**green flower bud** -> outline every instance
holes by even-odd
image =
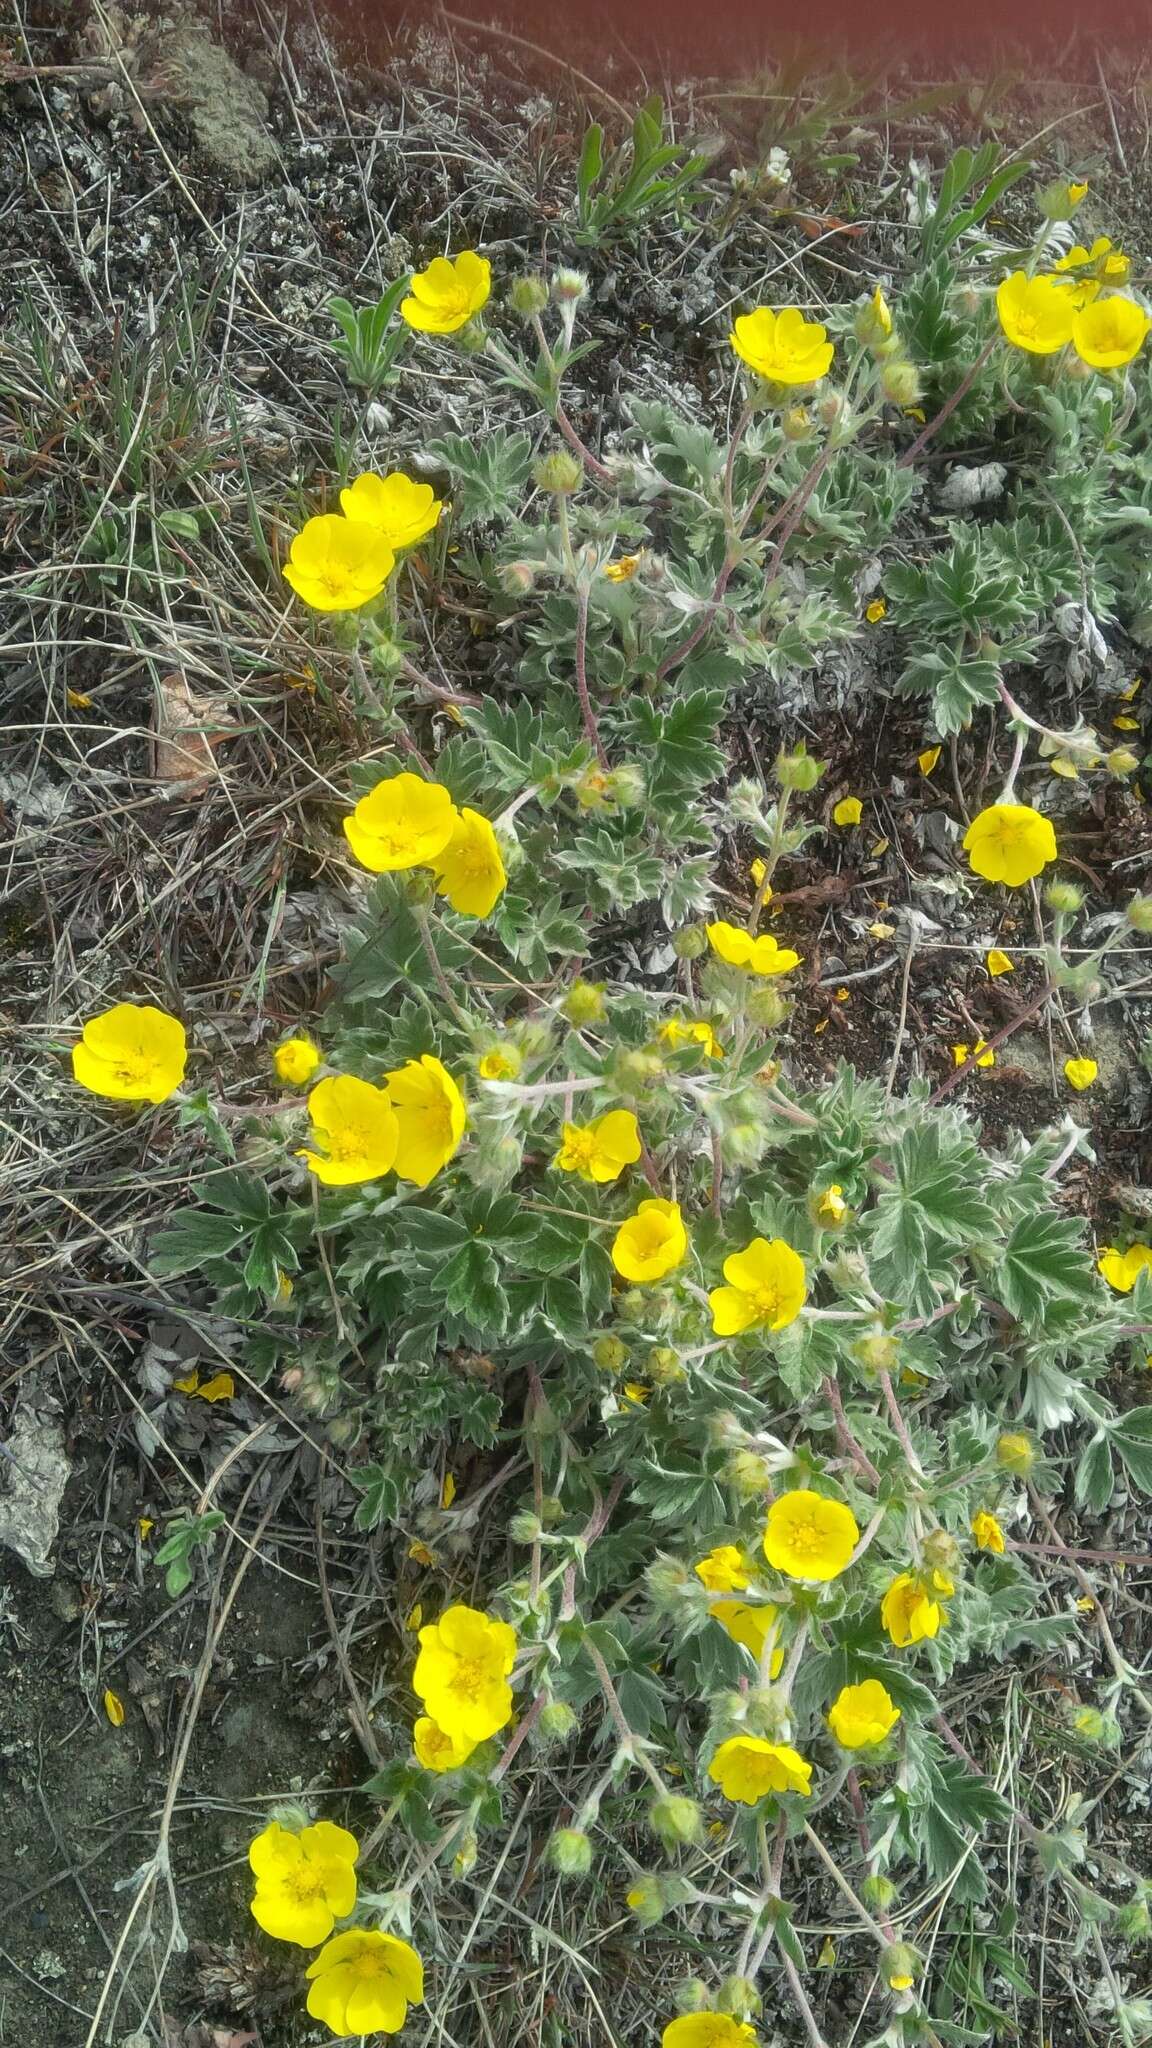
[[[609,1333],[596,1339],[592,1347],[592,1356],[594,1364],[601,1370],[615,1374],[623,1370],[627,1363],[629,1354],[627,1348],[619,1338]]]
[[[778,1689],[769,1686],[751,1689],[745,1697],[745,1717],[750,1731],[760,1738],[777,1743],[788,1740],[791,1727],[788,1702]]]
[[[406,896],[410,903],[419,906],[430,906],[435,899],[435,878],[431,872],[422,872],[418,870],[408,870],[403,877]]]
[[[723,1150],[726,1163],[733,1168],[750,1169],[759,1164],[767,1147],[768,1133],[764,1125],[758,1122],[743,1120],[729,1125],[723,1132]]]
[[[629,809],[642,804],[646,793],[646,781],[642,771],[638,765],[625,764],[610,772],[606,779],[610,800],[620,809]]]
[[[683,1381],[686,1375],[677,1351],[667,1346],[652,1347],[648,1354],[646,1369],[647,1375],[654,1385],[668,1385]]]
[[[501,588],[510,596],[528,595],[535,587],[537,575],[536,567],[528,561],[517,560],[501,564],[498,574],[498,578]]]
[[[487,334],[480,317],[475,317],[454,334],[453,338],[458,349],[467,356],[477,356],[485,351],[487,343]]]
[[[548,1844],[548,1859],[555,1870],[566,1876],[581,1877],[588,1875],[592,1865],[592,1841],[582,1829],[570,1827],[556,1830]]]
[[[857,1340],[851,1347],[852,1357],[868,1371],[878,1373],[884,1371],[891,1372],[897,1364],[899,1353],[899,1345],[897,1340],[885,1332],[876,1331]]]
[[[917,405],[922,397],[922,383],[914,365],[903,359],[884,364],[881,375],[881,384],[885,395],[892,403],[905,407]]]
[[[825,772],[826,765],[808,754],[806,744],[802,740],[792,752],[782,751],[778,754],[775,766],[777,778],[782,788],[792,789],[801,792],[808,792],[814,789]]]
[[[1073,915],[1081,909],[1085,900],[1085,892],[1076,885],[1068,882],[1054,881],[1047,885],[1044,891],[1044,898],[1049,908],[1062,915]]]
[[[1022,1433],[1005,1433],[998,1438],[995,1448],[995,1460],[1001,1467],[1017,1476],[1026,1477],[1033,1469],[1036,1458],[1035,1448],[1030,1438]]]
[[[890,1989],[901,1993],[912,1988],[921,1969],[920,1960],[914,1949],[904,1942],[895,1942],[887,1946],[881,1954],[880,1963],[881,1972]]]
[[[513,279],[508,289],[507,302],[510,309],[518,318],[528,321],[543,312],[549,302],[549,288],[545,279],[537,274],[524,274]]]
[[[763,1030],[777,1030],[784,1024],[789,1013],[789,1002],[780,990],[766,983],[761,986],[752,988],[746,996],[745,1013],[750,1023]]]
[[[313,1817],[304,1806],[296,1802],[283,1802],[275,1804],[269,1811],[269,1820],[277,1823],[289,1833],[298,1834],[307,1826],[311,1824]]]
[[[579,1028],[603,1021],[605,1014],[605,985],[576,980],[570,987],[561,1005],[562,1013],[570,1024]]]
[[[798,406],[785,407],[781,415],[780,424],[784,439],[792,443],[798,443],[811,437],[814,431],[812,418],[805,408]]]
[[[959,1545],[953,1537],[940,1527],[929,1532],[923,1543],[923,1553],[926,1563],[931,1567],[940,1570],[952,1577],[961,1565],[962,1555]]]
[[[587,294],[589,289],[587,275],[572,269],[559,269],[552,278],[552,292],[557,302],[579,303]]]
[[[666,1896],[665,1881],[657,1874],[640,1875],[626,1893],[626,1904],[644,1926],[655,1926],[668,1909],[669,1901]]]
[[[706,931],[701,925],[683,927],[675,933],[672,943],[674,953],[677,959],[691,961],[702,957],[708,952],[708,941]]]
[[[385,637],[376,640],[371,648],[369,656],[369,666],[373,674],[384,679],[388,679],[400,673],[407,658],[403,649],[392,639]]]
[[[1120,1939],[1130,1942],[1147,1941],[1152,1935],[1152,1916],[1147,1899],[1142,1894],[1138,1895],[1117,1909],[1113,1917],[1113,1928]]]
[[[727,1462],[725,1474],[728,1483],[740,1499],[750,1500],[762,1498],[769,1491],[772,1481],[771,1467],[763,1457],[750,1449],[740,1449],[733,1452]]]
[[[1066,222],[1072,219],[1087,186],[1070,185],[1067,179],[1057,178],[1044,187],[1038,195],[1038,203],[1043,216],[1051,222]]]
[[[570,1742],[579,1730],[579,1717],[567,1702],[554,1700],[547,1703],[540,1712],[536,1724],[536,1738],[539,1745],[545,1747],[560,1747]]]
[[[475,1830],[469,1828],[462,1837],[453,1861],[453,1868],[456,1875],[462,1877],[467,1876],[475,1866],[478,1854],[478,1842]]]
[[[523,1161],[523,1145],[512,1133],[499,1133],[489,1130],[480,1133],[465,1162],[468,1177],[474,1185],[496,1191],[506,1189],[519,1171]]]
[[[666,1848],[698,1845],[703,1838],[703,1816],[701,1808],[695,1800],[683,1794],[666,1794],[652,1801],[648,1814],[650,1827]]]
[[[860,1888],[862,1899],[869,1905],[881,1912],[886,1912],[897,1896],[897,1888],[891,1879],[884,1875],[877,1873],[866,1877],[862,1882]]]
[[[612,1077],[619,1092],[626,1097],[634,1097],[647,1091],[665,1072],[664,1062],[655,1053],[633,1049],[623,1049],[617,1054],[612,1066]]]
[[[1136,895],[1127,906],[1126,917],[1128,924],[1136,931],[1143,934],[1152,933],[1152,896]]]
[[[752,1979],[744,1976],[732,1975],[723,1980],[716,1997],[716,2010],[728,2014],[740,2022],[747,2022],[758,2016],[762,2008],[762,2000]]]
[[[1069,1706],[1069,1720],[1074,1733],[1085,1746],[1109,1748],[1118,1746],[1120,1735],[1118,1724],[1113,1716],[1105,1714],[1094,1706]]]
[[[540,1504],[540,1516],[545,1528],[553,1528],[564,1516],[565,1510],[562,1501],[556,1496],[543,1495]]]
[[[528,1510],[520,1510],[511,1516],[508,1526],[508,1534],[513,1543],[524,1546],[529,1546],[538,1541],[543,1533],[543,1526],[536,1514]]]
[[[551,1050],[554,1040],[554,1035],[549,1025],[539,1020],[528,1020],[517,1027],[517,1038],[524,1057],[530,1060],[540,1059]]]
[[[661,1554],[645,1570],[645,1581],[651,1601],[662,1611],[674,1611],[680,1607],[687,1592],[700,1584],[693,1573],[681,1561]]]
[[[579,488],[583,478],[583,470],[580,461],[566,450],[556,449],[538,459],[533,470],[534,483],[540,490],[556,495],[569,496]]]
[[[707,2011],[711,2005],[711,1994],[707,1985],[702,1979],[696,1977],[683,1980],[674,1993],[673,1999],[677,2012],[683,2014]]]

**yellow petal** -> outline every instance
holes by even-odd
[[[120,1728],[125,1722],[125,1709],[122,1700],[111,1689],[105,1689],[103,1696],[104,1711],[109,1722],[114,1728]]]
[[[926,777],[931,775],[939,761],[942,749],[938,745],[929,748],[920,753],[917,758],[918,766],[922,775]]]

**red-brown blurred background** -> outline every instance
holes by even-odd
[[[534,0],[463,0],[457,19],[495,23],[594,73],[629,60],[712,74],[746,75],[801,48],[810,61],[830,68],[842,60],[869,71],[955,62],[1025,68],[1038,64],[1071,75],[1092,73],[1100,46],[1110,53],[1109,71],[1152,63],[1152,0],[944,0],[767,0]],[[389,35],[401,22],[409,28],[437,19],[438,10],[396,0],[325,0],[325,11],[362,44],[368,59],[384,56]]]

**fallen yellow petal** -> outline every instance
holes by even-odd
[[[1007,954],[998,948],[993,948],[986,955],[986,967],[989,974],[992,978],[1015,971],[1015,964]]]
[[[1112,724],[1115,729],[1126,731],[1138,731],[1141,725],[1139,720],[1127,714],[1116,714],[1112,720]]]
[[[220,1372],[194,1390],[197,1397],[211,1403],[233,1398],[235,1391],[233,1376],[227,1372]]]
[[[120,1728],[125,1722],[125,1708],[121,1699],[111,1689],[105,1689],[103,1696],[104,1711],[109,1722],[114,1728]]]
[[[832,815],[834,823],[841,827],[851,827],[859,824],[862,816],[863,805],[861,799],[851,796],[846,796],[838,801],[833,810]]]
[[[445,1476],[442,1487],[440,1505],[444,1511],[451,1507],[456,1496],[457,1489],[455,1479],[450,1471]]]
[[[917,758],[917,763],[922,775],[926,777],[931,775],[939,761],[942,749],[938,745],[929,748],[920,753]]]

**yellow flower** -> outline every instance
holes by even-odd
[[[387,548],[394,551],[412,545],[434,529],[444,508],[429,484],[418,482],[397,471],[383,477],[371,472],[361,474],[339,496],[346,519],[370,528]]]
[[[861,1535],[853,1513],[845,1504],[807,1489],[790,1491],[771,1503],[763,1543],[768,1563],[788,1577],[813,1582],[829,1582],[846,1569]]]
[[[812,1767],[794,1748],[751,1736],[741,1735],[730,1738],[719,1745],[708,1768],[708,1775],[728,1800],[753,1806],[769,1792],[795,1791],[804,1796],[810,1796]]]
[[[938,745],[921,751],[917,758],[917,764],[923,776],[928,777],[932,774],[939,761],[942,749]]]
[[[173,1388],[189,1396],[201,1399],[210,1403],[233,1398],[235,1391],[234,1377],[228,1372],[220,1372],[201,1382],[198,1369],[194,1368],[188,1375],[172,1380]]]
[[[719,1622],[731,1639],[748,1650],[758,1665],[768,1636],[777,1623],[779,1610],[771,1604],[752,1604],[732,1599],[717,1599],[709,1603],[709,1614]],[[784,1663],[784,1650],[778,1647],[773,1649],[769,1677],[776,1679]]]
[[[1055,353],[1071,340],[1075,312],[1071,294],[1063,284],[1046,275],[1029,278],[1023,270],[1018,270],[999,284],[996,299],[1001,328],[1010,344],[1028,352],[1043,355]]]
[[[755,1236],[746,1247],[724,1259],[723,1272],[727,1285],[709,1291],[714,1333],[725,1338],[754,1329],[781,1330],[797,1317],[808,1294],[803,1260],[785,1241]]]
[[[327,613],[358,609],[378,597],[395,565],[395,556],[372,528],[352,522],[336,513],[312,517],[293,539],[282,575],[310,607]]]
[[[992,948],[986,955],[986,967],[990,977],[995,978],[1001,975],[1015,971],[1015,963],[1006,953],[997,948]]]
[[[823,325],[808,321],[796,308],[787,308],[778,313],[762,306],[735,319],[729,340],[738,357],[759,376],[771,382],[788,385],[806,384],[823,378],[831,366],[834,350]]]
[[[168,1098],[183,1082],[186,1064],[186,1033],[183,1024],[154,1006],[120,1003],[85,1023],[80,1040],[72,1048],[72,1068],[75,1081],[92,1093],[118,1101],[144,1101],[157,1104]]]
[[[301,1149],[298,1154],[322,1183],[329,1186],[349,1186],[379,1178],[394,1166],[399,1140],[397,1117],[387,1091],[353,1076],[340,1076],[325,1078],[312,1089],[308,1101],[313,1149]]]
[[[610,582],[619,583],[629,580],[634,576],[642,558],[642,552],[620,557],[616,561],[604,565],[602,573]]]
[[[399,2032],[406,2020],[408,2004],[423,2001],[423,1967],[419,1955],[406,1941],[376,1930],[358,1928],[337,1936],[324,1947],[305,1973],[311,1984],[306,2004],[309,2015],[325,2024],[337,2038]]]
[[[1071,1057],[1065,1061],[1063,1071],[1071,1087],[1078,1092],[1084,1091],[1094,1083],[1098,1075],[1098,1064],[1092,1057]]]
[[[353,1834],[329,1821],[321,1821],[293,1833],[274,1820],[249,1845],[248,1860],[257,1882],[249,1910],[262,1929],[274,1938],[310,1948],[327,1939],[335,1921],[351,1913],[356,1901],[357,1883],[354,1866],[360,1848]]]
[[[734,1545],[716,1546],[692,1568],[707,1591],[720,1593],[746,1590],[749,1584],[748,1571],[741,1551]]]
[[[616,1271],[626,1280],[634,1284],[652,1284],[663,1278],[681,1264],[688,1251],[688,1238],[678,1203],[656,1198],[640,1202],[636,1212],[622,1223],[616,1233],[611,1248],[611,1258]]]
[[[858,797],[846,796],[836,803],[832,813],[834,823],[841,827],[850,827],[860,824],[863,807],[862,802]]]
[[[830,1184],[819,1196],[816,1202],[816,1213],[818,1220],[832,1227],[838,1226],[843,1222],[849,1208],[844,1200],[842,1187],[838,1184]]]
[[[521,1070],[522,1062],[520,1052],[512,1043],[491,1048],[481,1056],[478,1062],[478,1072],[482,1079],[492,1081],[515,1080]]]
[[[718,1039],[710,1022],[706,1020],[694,1020],[674,1018],[666,1021],[659,1029],[657,1036],[660,1042],[675,1050],[687,1045],[696,1044],[701,1045],[709,1059],[720,1059],[724,1057],[724,1048]]]
[[[467,1121],[466,1105],[459,1088],[438,1059],[427,1053],[384,1075],[399,1131],[394,1167],[399,1178],[426,1187],[459,1148]]]
[[[904,1648],[925,1638],[936,1637],[947,1612],[933,1596],[936,1591],[951,1590],[951,1583],[941,1573],[933,1574],[934,1580],[944,1582],[930,1587],[919,1577],[904,1572],[893,1581],[884,1596],[881,1607],[881,1618],[894,1646]]]
[[[287,1085],[302,1086],[308,1082],[321,1064],[322,1056],[315,1044],[307,1035],[299,1034],[288,1039],[274,1050],[273,1063],[278,1078]]]
[[[1132,361],[1142,347],[1152,322],[1142,308],[1133,301],[1119,295],[1096,298],[1076,313],[1072,333],[1073,344],[1080,359],[1094,368],[1105,370],[1121,367]]]
[[[429,1716],[421,1716],[416,1721],[413,1732],[413,1748],[418,1761],[423,1767],[438,1774],[458,1769],[464,1764],[477,1745],[474,1741],[448,1734]]]
[[[354,856],[373,872],[403,871],[434,861],[447,845],[457,824],[457,814],[447,789],[405,770],[376,784],[342,823]]]
[[[467,324],[485,306],[491,291],[491,267],[488,260],[471,251],[464,251],[453,260],[438,256],[423,272],[415,274],[411,280],[411,295],[401,301],[400,314],[409,326],[417,330],[442,335],[454,333]]]
[[[1027,805],[997,803],[982,810],[968,827],[963,842],[973,872],[991,882],[1002,882],[1011,887],[1020,887],[1040,873],[1046,865],[1057,857],[1057,846],[1052,823],[1038,811]]]
[[[715,2012],[687,2013],[673,2020],[663,2029],[660,2048],[755,2048],[757,2037],[752,2026],[745,2022],[739,2022],[727,2014]]]
[[[651,1388],[639,1382],[623,1382],[622,1391],[626,1399],[634,1405],[641,1406],[651,1397]]]
[[[1138,1241],[1122,1253],[1112,1248],[1105,1248],[1098,1260],[1098,1270],[1113,1288],[1125,1294],[1131,1292],[1141,1272],[1152,1265],[1152,1247]]]
[[[446,897],[452,908],[461,914],[476,917],[487,917],[506,887],[507,875],[494,830],[490,822],[472,809],[462,807],[456,819],[451,836],[432,862],[439,895]]]
[[[1079,205],[1089,190],[1088,180],[1074,182],[1069,182],[1067,189],[1067,195],[1069,204],[1074,207]],[[1056,268],[1062,268],[1059,263]]]
[[[982,1510],[974,1515],[970,1525],[972,1534],[978,1549],[992,1552],[999,1555],[1005,1552],[1005,1540],[1002,1528],[997,1519],[991,1512]]]
[[[978,1037],[974,1047],[970,1047],[966,1044],[954,1044],[951,1049],[955,1067],[962,1067],[970,1058],[974,1059],[976,1065],[981,1068],[992,1068],[995,1064],[995,1053],[987,1047],[986,1042],[982,1037]]]
[[[774,976],[789,972],[800,964],[801,956],[787,948],[781,948],[774,937],[764,935],[754,939],[747,931],[723,920],[707,925],[707,935],[713,950],[722,961],[761,976]]]
[[[1057,273],[1080,273],[1073,278],[1075,302],[1078,308],[1092,302],[1099,294],[1104,284],[1120,287],[1127,282],[1131,267],[1128,257],[1113,245],[1109,237],[1097,237],[1090,250],[1077,243],[1053,266]]]
[[[883,599],[873,599],[866,608],[865,615],[867,623],[874,624],[881,622],[887,613],[887,605]]]
[[[857,1684],[844,1686],[831,1706],[827,1717],[832,1733],[843,1748],[856,1749],[873,1746],[883,1742],[900,1717],[900,1711],[881,1682],[875,1679],[869,1679]]]
[[[411,1682],[431,1718],[451,1741],[478,1744],[504,1727],[512,1716],[512,1694],[507,1679],[515,1660],[517,1641],[512,1627],[462,1603],[449,1607],[436,1623],[420,1629],[420,1650]]]
[[[641,1143],[636,1117],[631,1111],[612,1111],[583,1126],[565,1122],[562,1127],[562,1144],[551,1164],[560,1171],[576,1174],[585,1181],[602,1184],[616,1180],[625,1169],[641,1157]]]

